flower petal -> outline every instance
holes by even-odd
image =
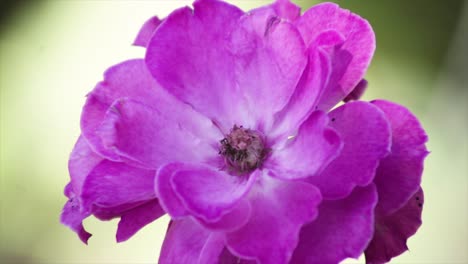
[[[171,181],[174,191],[191,214],[208,222],[216,222],[224,215],[233,210],[238,202],[245,196],[252,186],[256,179],[256,173],[252,173],[248,178],[231,175],[204,165],[186,164],[181,164],[172,176]]]
[[[154,199],[155,197],[153,186],[155,172],[150,170],[146,170],[129,166],[124,163],[118,163],[105,160],[93,169],[85,181],[81,196],[83,207],[90,211],[93,204],[102,207],[114,207],[120,205],[132,203]]]
[[[160,217],[165,214],[164,210],[161,207],[157,199],[153,199],[144,204],[126,212],[122,215],[118,225],[118,228],[116,236],[117,242],[122,242],[130,238],[142,228]]]
[[[257,264],[257,262],[253,260],[249,260],[238,258],[240,257],[235,256],[226,248],[224,248],[219,257],[219,263],[226,264]]]
[[[296,5],[289,0],[277,0],[271,5],[275,11],[276,14],[283,19],[286,19],[290,21],[294,21],[300,17],[301,12],[301,8],[297,5]]]
[[[129,99],[120,99],[114,103],[107,113],[104,121],[95,133],[101,137],[102,145],[118,154],[123,160],[133,165],[149,169],[156,169],[166,163],[178,161],[205,162],[218,155],[217,143],[222,136],[212,122],[187,107],[178,107],[166,105],[158,105],[156,109]]]
[[[417,232],[422,223],[421,219],[422,209],[424,198],[423,190],[420,188],[407,202],[404,206],[392,214],[384,215],[376,213],[375,231],[372,240],[365,251],[366,263],[385,263],[390,261],[394,257],[399,255],[408,250],[406,243],[407,239]]]
[[[344,259],[351,257],[356,259],[360,256],[370,240],[373,234],[374,218],[374,208],[377,202],[377,193],[374,184],[363,188],[356,188],[349,196],[344,199],[331,201],[324,201],[319,207],[319,215],[316,220],[308,224],[301,229],[299,244],[294,252],[291,263],[327,264],[338,263]]]
[[[150,41],[153,35],[157,28],[162,22],[157,16],[154,16],[147,20],[143,25],[133,43],[133,45],[138,46],[140,46],[146,48]]]
[[[81,128],[83,136],[88,140],[92,149],[111,160],[118,161],[120,160],[117,154],[104,147],[98,135],[96,135],[96,131],[102,123],[106,113],[114,101],[120,98],[131,98],[149,105],[158,106],[173,105],[175,100],[168,97],[155,81],[149,73],[142,59],[136,59],[123,62],[110,68],[105,72],[103,81],[99,83],[88,96],[81,116]]]
[[[314,46],[311,46],[308,51],[308,63],[298,84],[294,92],[287,105],[280,112],[275,115],[275,120],[274,131],[270,132],[268,136],[275,138],[279,136],[285,137],[297,134],[297,131],[301,125],[315,109],[318,100],[321,93],[327,84],[331,69],[330,61],[327,55],[321,50]]]
[[[327,199],[339,199],[347,196],[355,186],[365,186],[373,181],[379,161],[389,153],[391,142],[390,126],[382,111],[373,105],[366,102],[358,101],[346,104],[334,110],[328,114],[332,121],[329,125],[338,132],[344,144],[343,148],[339,156],[335,159],[318,175],[309,178],[308,181],[319,188],[323,196]]]
[[[89,212],[85,212],[81,209],[80,204],[78,199],[75,195],[71,190],[71,185],[69,184],[66,188],[66,193],[69,198],[67,202],[64,206],[60,218],[60,222],[67,226],[75,232],[83,243],[87,244],[88,239],[91,237],[91,234],[86,231],[83,226],[82,223],[83,220],[91,214]]]
[[[284,179],[293,179],[309,177],[318,173],[330,163],[340,152],[342,145],[340,138],[334,130],[327,127],[329,120],[326,114],[320,111],[316,111],[302,124],[297,136],[287,142],[285,147],[281,149],[273,149],[271,155],[265,163],[265,168],[271,169],[272,176]]]
[[[240,109],[237,105],[242,99],[235,86],[233,56],[226,51],[226,47],[229,40],[229,34],[236,25],[239,17],[244,13],[236,7],[220,1],[203,0],[194,2],[194,10],[187,7],[176,10],[168,16],[155,33],[147,48],[146,61],[149,69],[153,75],[164,88],[183,102],[192,106],[198,111],[215,121],[226,130],[230,129],[235,122],[235,116]]]
[[[338,32],[344,37],[344,41],[340,45],[329,48],[329,53],[332,59],[332,65],[333,71],[328,85],[323,94],[318,108],[322,110],[327,110],[343,99],[358,83],[363,77],[373,55],[375,48],[375,38],[373,30],[367,21],[347,10],[341,9],[338,5],[330,3],[324,3],[315,6],[306,11],[297,21],[296,24],[304,39],[307,45],[315,41],[320,34],[325,31],[334,30]]]
[[[172,176],[182,165],[178,163],[172,163],[162,167],[158,170],[157,175],[155,178],[155,182],[154,186],[156,195],[158,197],[162,207],[171,217],[171,219],[175,220],[188,215],[188,213],[180,198],[176,194],[172,185]]]
[[[352,101],[359,100],[362,96],[367,88],[368,84],[367,80],[366,79],[362,79],[356,86],[343,100],[343,102],[347,102]]]
[[[196,218],[199,223],[201,223],[205,227],[211,230],[216,231],[232,232],[232,231],[236,230],[246,224],[250,218],[252,209],[247,199],[240,199],[237,203],[232,210],[225,214],[218,220],[214,222],[212,221],[207,221],[201,218]]]
[[[171,221],[162,247],[158,263],[164,264],[181,263],[214,263],[215,258],[211,258],[209,257],[219,256],[225,244],[217,237],[209,239],[212,233],[202,227],[189,217],[183,218],[183,219]]]
[[[418,120],[409,110],[402,106],[394,103],[382,100],[378,100],[371,102],[381,109],[385,114],[390,123],[392,131],[392,141],[391,154],[381,161],[376,174],[375,181],[379,194],[379,202],[377,209],[384,214],[388,214],[393,212],[405,204],[408,200],[419,188],[421,181],[424,160],[428,153],[425,144],[428,138],[424,130]]]
[[[249,222],[241,228],[226,235],[226,239],[227,245],[231,252],[240,257],[250,259],[254,258],[261,263],[286,263],[288,262],[299,239],[299,232],[302,225],[313,220],[317,215],[318,212],[317,207],[321,200],[320,191],[312,185],[303,182],[295,181],[284,181],[275,179],[265,175],[256,187],[258,189],[252,190],[249,200],[252,206],[252,214]]]
[[[236,82],[248,103],[247,107],[256,122],[254,129],[267,131],[271,128],[273,119],[272,115],[285,107],[293,93],[298,83],[307,62],[307,56],[305,46],[298,30],[290,23],[277,17],[274,11],[270,9],[257,9],[248,13],[241,18],[238,25],[231,35],[230,51],[235,58],[235,76]]]
[[[84,137],[80,135],[73,149],[68,162],[68,167],[71,179],[71,185],[74,193],[78,196],[81,194],[81,190],[84,182],[86,178],[95,166],[99,164],[103,159],[93,151],[91,149],[88,143]]]

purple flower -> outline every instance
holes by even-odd
[[[91,215],[104,220],[120,217],[116,241],[125,241],[144,226],[167,212],[171,219],[159,259],[159,263],[336,263],[348,257],[356,258],[365,252],[368,263],[385,262],[406,250],[406,239],[415,233],[419,225],[423,197],[420,184],[427,138],[417,119],[404,107],[382,100],[367,102],[358,100],[367,85],[363,78],[375,48],[374,34],[368,22],[356,15],[329,3],[314,6],[301,15],[299,7],[282,0],[246,13],[234,6],[215,0],[198,0],[190,7],[178,9],[162,21],[155,17],[147,21],[135,40],[135,44],[146,48],[146,58],[126,61],[109,69],[104,78],[88,96],[81,118],[82,133],[70,157],[69,166],[71,181],[64,190],[68,200],[60,220],[75,231],[85,243],[90,235],[83,229],[82,220]],[[342,100],[348,102],[332,110]]]

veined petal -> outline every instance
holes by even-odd
[[[338,5],[330,3],[323,3],[313,7],[308,10],[297,20],[296,24],[306,44],[314,42],[321,33],[325,31],[333,30],[338,32],[344,37],[344,41],[338,45],[329,47],[328,51],[332,61],[332,73],[327,87],[324,91],[319,105],[319,109],[324,110],[328,110],[345,97],[358,83],[363,77],[372,58],[375,48],[375,35],[370,25],[366,20],[347,10],[341,9]]]
[[[419,188],[423,171],[424,160],[428,153],[425,144],[428,138],[424,130],[418,120],[409,110],[402,106],[388,101],[380,100],[372,101],[372,103],[384,112],[391,126],[392,134],[392,141],[391,154],[381,161],[376,174],[375,181],[379,194],[379,202],[377,208],[382,214],[389,214],[397,210],[402,206],[407,203],[408,200]]]
[[[159,27],[147,48],[146,62],[152,74],[164,88],[183,102],[188,104],[201,113],[213,120],[227,132],[236,122],[236,117],[242,109],[238,106],[242,101],[242,97],[235,84],[234,71],[234,57],[226,51],[230,33],[237,25],[238,20],[244,13],[236,7],[223,2],[211,0],[201,0],[194,3],[194,10],[187,7],[179,9],[170,14]]]
[[[103,146],[117,154],[121,159],[133,165],[149,169],[156,169],[166,163],[179,161],[204,162],[217,156],[217,141],[223,137],[213,123],[189,108],[161,105],[154,108],[129,99],[120,99],[114,103],[107,113],[104,121],[95,133],[100,136]]]
[[[340,138],[334,130],[327,127],[329,120],[326,114],[320,111],[316,111],[304,122],[299,130],[298,135],[288,141],[285,147],[276,149],[273,147],[271,156],[265,162],[264,167],[271,170],[271,175],[275,177],[286,179],[292,179],[305,178],[317,174],[331,162],[339,154],[342,147],[342,143]]]
[[[247,259],[255,259],[261,263],[287,263],[298,243],[300,229],[304,224],[309,222],[316,218],[318,213],[317,207],[321,200],[320,191],[312,185],[298,181],[285,181],[276,179],[263,175],[262,179],[252,192],[249,198],[252,208],[252,214],[249,222],[239,229],[226,235],[226,240],[228,248],[237,256]]]
[[[270,9],[258,9],[245,14],[240,20],[238,25],[231,35],[230,50],[235,59],[235,79],[240,91],[245,97],[249,111],[256,123],[254,129],[262,131],[269,131],[273,124],[273,115],[285,107],[293,93],[298,83],[307,62],[307,56],[305,46],[298,30],[290,23],[277,17],[274,11]]]
[[[92,205],[96,205],[102,207],[114,207],[120,205],[150,200],[155,198],[153,186],[155,172],[153,171],[132,167],[124,163],[118,163],[106,160],[95,167],[86,178],[81,196],[83,207],[88,210],[92,210]]]
[[[339,156],[335,159],[319,174],[308,179],[309,182],[317,186],[320,190],[325,199],[339,199],[347,196],[355,186],[365,186],[373,181],[379,161],[389,153],[391,144],[391,137],[390,126],[383,112],[373,105],[369,103],[360,101],[348,103],[332,111],[328,115],[332,121],[330,125],[340,136],[344,144],[343,148]]]
[[[275,115],[275,122],[273,130],[269,134],[269,136],[281,141],[286,137],[296,135],[300,126],[309,116],[314,110],[320,95],[327,84],[331,69],[330,61],[328,55],[316,46],[312,45],[308,50],[308,63],[298,84],[294,92],[287,105],[280,112]]]
[[[377,202],[377,194],[374,184],[363,188],[357,188],[347,197],[341,200],[325,201],[319,206],[319,215],[316,220],[308,224],[301,229],[299,244],[294,252],[291,263],[326,264],[332,264],[337,263],[349,257],[356,258],[360,256],[371,239],[373,234],[374,218],[374,208]]]
[[[370,263],[377,264],[389,262],[392,258],[397,256],[408,250],[406,243],[407,239],[417,232],[422,223],[421,219],[422,209],[424,202],[424,197],[423,190],[420,188],[407,202],[406,204],[395,212],[384,216],[376,211],[375,229],[373,238],[365,251],[366,263]]]

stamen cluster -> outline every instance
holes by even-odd
[[[262,134],[260,132],[235,125],[231,130],[231,131],[225,138],[220,141],[221,144],[219,154],[223,156],[228,167],[231,170],[238,173],[244,173],[249,172],[261,166],[261,164],[267,152]]]

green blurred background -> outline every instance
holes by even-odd
[[[87,228],[93,235],[88,246],[83,245],[76,235],[58,222],[60,210],[66,200],[61,191],[68,181],[67,158],[79,133],[79,116],[86,94],[102,77],[102,72],[111,65],[128,58],[143,56],[144,50],[130,45],[141,24],[152,15],[166,16],[172,9],[191,3],[186,1],[2,1],[0,8],[0,179],[0,228],[0,263],[156,263],[168,219],[164,218],[148,226],[127,242],[118,245],[114,238],[117,221],[101,222],[91,218],[84,222]],[[423,215],[424,224],[416,236],[408,241],[411,251],[395,259],[393,263],[468,263],[468,201],[467,138],[468,134],[467,113],[468,5],[462,1],[346,0],[337,3],[368,19],[374,28],[377,38],[377,51],[367,75],[370,85],[364,99],[384,98],[406,105],[420,118],[430,138],[428,146],[432,152],[427,159],[423,181],[426,199]],[[261,5],[266,1],[246,1],[231,1],[246,9]],[[318,1],[295,1],[306,9]],[[345,263],[363,263],[362,259]]]

